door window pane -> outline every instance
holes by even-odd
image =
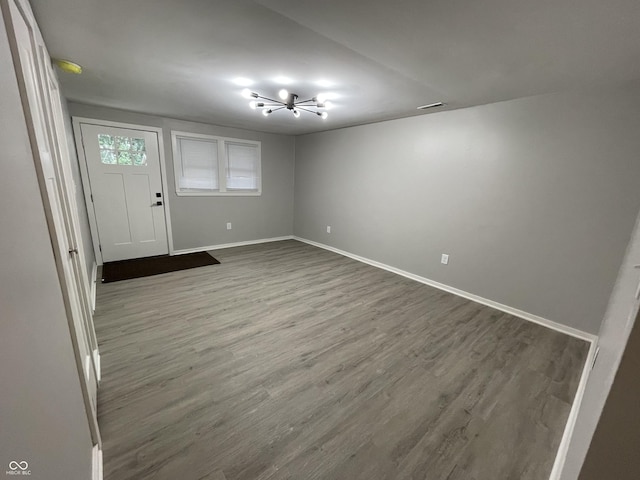
[[[100,134],[98,136],[100,149],[115,149],[115,142],[114,137],[110,135]]]
[[[118,154],[118,164],[121,165],[132,165],[132,161],[130,152],[126,151],[119,151]]]
[[[116,152],[111,150],[102,150],[100,151],[101,157],[101,162],[104,164],[116,164]]]
[[[131,155],[133,160],[133,164],[136,166],[146,166],[147,164],[146,153],[144,152],[133,152]]]
[[[131,141],[131,150],[134,151],[145,151],[145,144],[144,139],[136,138],[132,138]]]
[[[130,150],[131,146],[131,139],[128,137],[118,136],[116,137],[116,141],[117,149],[120,150]]]

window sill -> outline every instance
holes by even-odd
[[[193,192],[177,191],[176,195],[180,197],[186,196],[209,197],[227,197],[250,196],[261,196],[261,191],[238,191],[216,192]]]

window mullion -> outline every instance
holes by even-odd
[[[219,182],[220,192],[227,192],[226,183],[226,147],[224,139],[220,138],[218,141],[218,162]]]

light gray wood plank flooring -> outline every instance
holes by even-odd
[[[151,479],[272,480],[424,479],[429,480],[547,480],[588,350],[586,342],[364,264],[293,240],[212,252],[223,264],[99,286],[95,321],[102,359],[103,376],[99,394],[99,421],[103,439],[105,480]]]

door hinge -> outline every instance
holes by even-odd
[[[93,203],[94,201],[93,196],[94,195],[90,194],[90,198]]]
[[[99,247],[100,252],[102,252],[102,248],[100,244]]]

